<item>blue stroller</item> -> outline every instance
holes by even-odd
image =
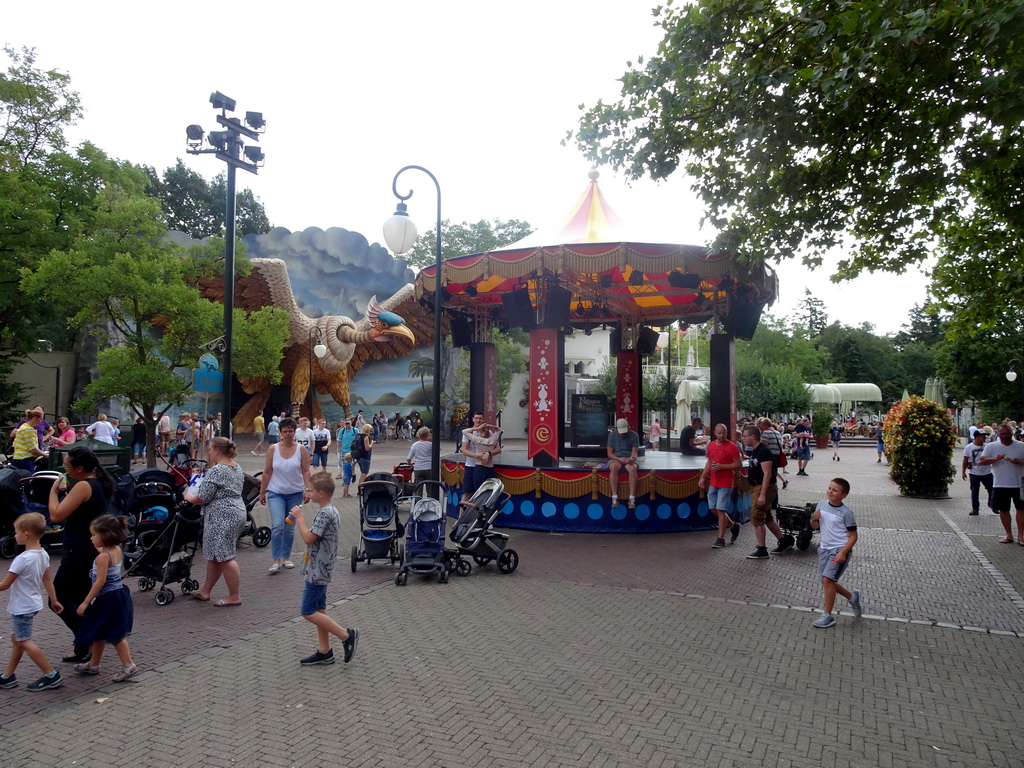
[[[442,501],[422,494],[413,504],[406,530],[405,558],[395,578],[395,584],[402,587],[406,584],[410,573],[426,576],[437,574],[439,583],[447,583],[449,570],[453,567],[444,546],[446,521]],[[442,483],[434,481],[423,481],[416,487],[421,493],[424,486],[440,486],[443,492],[437,495],[444,496]]]
[[[393,564],[404,560],[404,550],[399,541],[405,531],[397,519],[396,502],[402,487],[397,476],[384,472],[370,473],[358,487],[360,522],[360,542],[351,549],[351,571],[356,572],[358,562],[370,563],[374,560],[389,560]]]

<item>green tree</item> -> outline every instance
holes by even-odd
[[[656,8],[655,15],[665,34],[656,55],[633,66],[622,76],[622,100],[585,109],[575,139],[595,159],[623,169],[631,177],[665,178],[682,166],[707,206],[710,222],[721,231],[715,246],[735,252],[786,258],[799,254],[813,267],[832,249],[844,249],[837,277],[850,277],[869,269],[900,272],[936,252],[940,258],[933,274],[933,294],[966,331],[993,323],[993,306],[1024,280],[1024,204],[1024,129],[1024,58],[1021,53],[1024,0],[991,1],[925,0],[780,3],[769,0],[698,0]]]
[[[1012,308],[1004,307],[995,324],[981,341],[966,335],[955,335],[942,341],[937,347],[935,358],[937,373],[945,380],[948,393],[960,402],[975,401],[982,405],[986,413],[1000,419],[1024,415],[1024,366],[1018,363],[1013,366],[1019,375],[1016,381],[1010,382],[1004,377],[1011,360],[1024,358],[1024,334],[1021,314]]]
[[[195,239],[223,236],[227,188],[225,173],[220,173],[210,182],[195,171],[184,165],[179,157],[175,165],[166,169],[161,178],[153,167],[144,166],[143,170],[150,179],[146,193],[160,200],[168,229],[184,232]],[[268,232],[272,227],[263,205],[249,188],[244,188],[236,194],[236,233],[240,237],[250,234],[260,234]]]
[[[481,220],[474,223],[453,224],[447,219],[441,223],[442,247],[442,259],[448,259],[460,256],[494,250],[513,243],[527,236],[533,228],[526,222],[516,219],[506,220],[496,219],[492,221]],[[436,264],[436,239],[435,230],[431,230],[419,236],[410,251],[401,257],[410,265],[424,267]]]
[[[803,378],[798,371],[789,366],[766,363],[756,359],[737,360],[736,369],[736,402],[739,410],[750,415],[763,416],[808,412],[811,402],[810,394],[804,385]]]
[[[788,325],[787,320],[766,316],[758,326],[751,341],[736,341],[736,361],[757,360],[765,364],[790,367],[796,370],[806,383],[825,381],[829,376],[829,357],[827,352],[809,338],[809,333],[805,328]]]
[[[87,384],[75,410],[92,410],[98,402],[117,398],[146,421],[148,452],[151,466],[155,464],[155,414],[160,404],[166,404],[160,414],[174,406],[180,406],[191,391],[191,383],[174,370],[193,363],[198,340],[208,340],[222,334],[223,307],[203,299],[193,286],[200,271],[208,268],[202,260],[187,255],[165,239],[158,202],[143,195],[144,175],[135,169],[124,166],[120,185],[109,185],[98,194],[96,225],[88,235],[78,238],[68,250],[53,250],[41,259],[35,269],[23,268],[21,287],[31,298],[52,303],[66,313],[70,325],[100,337],[99,376]],[[276,377],[286,335],[287,314],[271,308],[249,316],[241,311],[235,324],[240,359],[235,368],[240,375]],[[241,270],[250,266],[242,259]]]

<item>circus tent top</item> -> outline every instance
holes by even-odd
[[[627,239],[626,227],[606,201],[599,188],[597,171],[591,171],[587,190],[561,220],[499,250],[456,257],[442,263],[443,304],[448,312],[479,320],[483,315],[500,325],[511,308],[524,308],[522,327],[592,327],[605,323],[636,331],[641,325],[662,326],[672,322],[699,323],[715,317],[728,325],[728,317],[748,316],[775,301],[777,286],[775,272],[760,263],[749,264],[725,252],[712,253],[703,246],[649,243]],[[421,270],[416,281],[417,295],[434,294],[436,266]]]

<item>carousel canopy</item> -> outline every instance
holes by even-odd
[[[606,323],[633,330],[633,340],[640,326],[664,326],[671,322],[700,323],[715,317],[722,321],[724,329],[740,338],[750,338],[764,306],[773,304],[777,290],[776,273],[766,266],[724,252],[712,253],[702,246],[649,243],[628,239],[626,227],[608,205],[599,188],[596,171],[591,171],[591,180],[583,195],[562,219],[501,250],[461,256],[442,263],[443,307],[470,320],[484,315],[499,325],[504,322],[523,327],[590,328]],[[415,283],[420,296],[435,293],[436,266],[421,270]],[[627,333],[624,346],[631,346]]]

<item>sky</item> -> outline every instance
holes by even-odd
[[[187,156],[184,128],[192,122],[217,130],[209,95],[217,90],[236,100],[239,118],[248,110],[262,112],[268,125],[261,142],[267,161],[257,176],[238,173],[239,188],[249,186],[262,201],[273,224],[291,229],[341,227],[382,243],[381,225],[395,210],[392,180],[399,169],[412,163],[430,169],[441,187],[442,217],[457,222],[484,219],[521,219],[541,228],[561,218],[587,187],[589,164],[571,142],[561,143],[578,122],[580,105],[615,99],[628,62],[654,53],[661,38],[646,0],[522,0],[511,5],[450,0],[377,3],[252,2],[227,6],[111,0],[96,4],[57,0],[44,4],[19,3],[5,9],[0,41],[17,48],[35,47],[39,66],[67,71],[86,108],[84,118],[68,132],[74,144],[88,139],[114,157],[164,170],[180,159],[208,179],[225,169],[213,156]],[[828,265],[813,271],[791,261],[779,266],[780,299],[772,312],[784,316],[808,288],[825,303],[830,319],[856,326],[869,321],[881,334],[898,331],[912,305],[924,302],[927,279],[917,270],[903,276],[880,274],[837,285],[830,283]],[[634,181],[601,167],[600,186],[611,208],[652,242],[709,243],[714,233],[700,228],[704,210],[681,173],[661,183]],[[422,234],[435,226],[437,200],[433,182],[420,171],[405,171],[398,182],[400,193],[413,191],[408,210]]]

